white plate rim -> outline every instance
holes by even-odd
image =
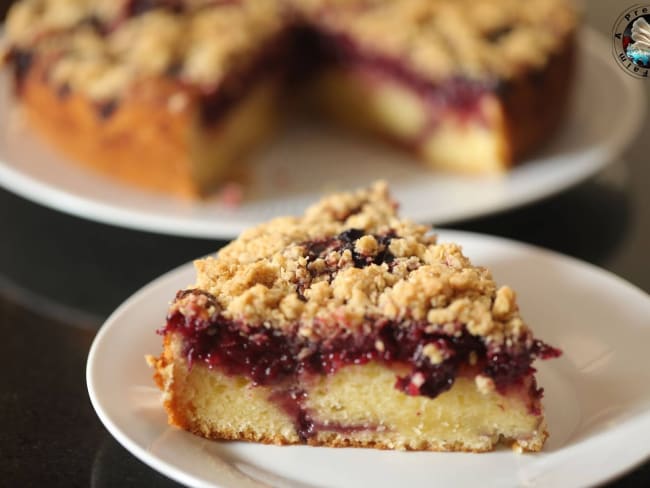
[[[188,486],[213,487],[226,485],[216,485],[205,481],[161,459],[130,438],[127,432],[118,425],[104,408],[97,392],[98,386],[95,377],[101,347],[114,326],[133,304],[137,303],[158,288],[165,288],[178,274],[187,273],[192,266],[192,262],[181,265],[162,275],[140,289],[119,306],[108,318],[102,326],[95,338],[89,352],[86,368],[86,382],[91,403],[101,421],[114,438],[138,459],[153,469],[178,482]],[[497,245],[510,246],[553,260],[564,266],[573,266],[596,274],[638,296],[640,300],[650,300],[650,296],[644,290],[613,273],[588,262],[541,247],[505,238],[470,232],[444,229],[438,232],[441,241],[465,242],[473,240],[477,242],[482,241]],[[604,476],[581,484],[571,484],[565,486],[584,486],[588,484],[601,484],[617,478],[632,470],[650,458],[650,446],[646,452],[636,452],[628,456],[627,462],[619,465]],[[642,413],[638,421],[650,429],[650,409]],[[630,428],[628,424],[623,424],[619,429],[615,429],[614,433]]]
[[[79,195],[39,180],[0,160],[0,185],[9,191],[35,202],[71,215],[111,225],[149,232],[200,238],[231,238],[257,222],[246,218],[232,220],[215,218],[206,224],[205,218],[191,218],[165,215],[147,210],[118,205]],[[451,209],[440,210],[440,216],[434,220],[436,225],[497,213],[510,208],[515,208],[561,192],[595,174],[614,161],[640,130],[645,114],[645,95],[637,81],[612,64],[605,37],[590,27],[582,27],[579,38],[588,55],[614,72],[622,90],[626,95],[621,111],[627,115],[612,130],[611,137],[598,147],[598,152],[585,151],[576,157],[589,162],[584,167],[551,186],[539,186],[529,191],[513,195],[506,200],[489,201],[460,211]],[[431,222],[425,211],[411,217],[416,220]]]

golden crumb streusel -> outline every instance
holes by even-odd
[[[520,316],[513,291],[507,287],[498,288],[487,269],[473,266],[456,243],[439,243],[428,227],[399,219],[385,183],[380,182],[365,190],[329,196],[307,210],[304,216],[278,218],[247,231],[213,257],[196,261],[198,276],[195,288],[215,296],[209,313],[242,323],[294,331],[309,339],[318,340],[341,330],[362,331],[380,319],[407,324],[415,322],[430,324],[432,332],[439,331],[452,335],[465,326],[471,334],[483,337],[494,345],[528,342],[532,339]],[[202,295],[186,294],[175,303],[176,309],[191,308],[197,300],[206,300]],[[441,352],[432,349],[425,352],[434,360],[442,360]]]
[[[376,54],[402,60],[423,75],[435,80],[456,76],[482,79],[489,77],[508,79],[528,70],[543,67],[562,46],[574,31],[577,23],[577,10],[572,0],[321,0],[302,0],[310,14],[317,17],[319,23],[331,31],[351,38],[370,54]]]
[[[32,50],[52,64],[49,71],[53,82],[83,93],[96,101],[119,96],[140,79],[172,74],[184,83],[201,87],[216,87],[231,70],[244,66],[276,36],[296,24],[308,25],[318,31],[351,38],[358,47],[369,54],[398,60],[431,80],[459,76],[483,79],[508,79],[528,70],[542,68],[573,32],[576,24],[576,10],[568,0],[369,0],[95,0],[21,0],[12,7],[7,17],[5,42],[10,48]]]
[[[8,14],[6,28],[7,44],[19,49],[35,49],[42,58],[51,58],[50,76],[53,82],[83,93],[96,100],[108,99],[120,95],[133,83],[142,78],[167,75],[171,70],[183,82],[200,86],[217,85],[229,71],[249,63],[251,54],[261,49],[283,27],[282,4],[276,0],[244,0],[220,2],[205,0],[183,0],[163,2],[137,2],[126,0],[22,0],[14,5]],[[143,11],[132,12],[138,3],[147,4]]]

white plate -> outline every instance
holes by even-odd
[[[21,124],[17,124],[7,77],[0,77],[0,184],[9,190],[40,203],[68,213],[111,224],[142,230],[196,237],[228,238],[255,224],[281,214],[300,214],[305,206],[325,190],[354,188],[380,178],[389,180],[405,216],[420,221],[438,224],[478,216],[521,205],[558,192],[589,177],[615,158],[636,133],[643,118],[644,95],[637,80],[626,75],[612,59],[609,47],[599,34],[587,29],[580,36],[579,66],[575,94],[565,126],[543,152],[505,176],[475,177],[428,171],[399,153],[377,144],[320,127],[303,124],[288,128],[260,157],[251,162],[251,180],[244,203],[236,209],[225,208],[216,198],[203,202],[186,202],[121,185],[56,156]]]
[[[285,487],[430,486],[434,479],[436,486],[475,486],[478,479],[481,486],[538,486],[571,487],[603,482],[640,462],[650,455],[650,368],[647,355],[650,342],[650,299],[647,294],[609,273],[588,264],[564,256],[507,240],[467,233],[443,231],[440,240],[460,242],[474,262],[491,267],[498,282],[511,284],[518,292],[524,316],[534,327],[537,336],[564,350],[562,358],[538,363],[540,384],[545,388],[545,406],[551,435],[542,453],[518,455],[506,449],[484,454],[409,452],[396,452],[361,449],[318,448],[303,446],[281,447],[235,442],[212,442],[167,426],[159,392],[154,386],[143,355],[161,351],[161,338],[153,332],[163,325],[167,304],[177,290],[194,281],[194,270],[189,264],[166,274],[138,292],[113,313],[98,334],[90,352],[87,368],[87,381],[92,403],[105,426],[130,452],[155,469],[180,482],[195,486],[251,487],[268,486]]]

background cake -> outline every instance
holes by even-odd
[[[68,155],[115,178],[155,190],[195,196],[207,193],[227,177],[228,169],[241,162],[264,141],[298,99],[350,127],[372,133],[411,152],[432,167],[468,172],[501,172],[517,162],[551,135],[561,121],[570,88],[576,15],[567,0],[480,0],[476,1],[430,0],[246,0],[219,2],[203,0],[21,0],[10,11],[6,26],[6,60],[14,73],[15,91],[35,128]]]

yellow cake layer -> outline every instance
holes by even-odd
[[[547,436],[543,416],[531,414],[527,386],[508,395],[480,390],[473,379],[458,377],[451,389],[433,399],[423,396],[409,396],[394,388],[396,376],[402,372],[375,362],[360,366],[346,366],[333,375],[315,377],[296,386],[308,394],[303,406],[318,427],[316,435],[307,440],[312,445],[375,447],[393,449],[488,451],[501,441],[519,450],[539,451]],[[155,361],[158,381],[163,390],[170,423],[206,437],[217,439],[237,439],[279,444],[301,443],[294,421],[277,403],[268,399],[278,387],[255,386],[245,377],[227,375],[196,363],[190,370],[182,357],[180,344],[170,340],[161,358]],[[353,431],[341,432],[346,427],[354,427]],[[335,427],[328,431],[327,423]]]
[[[319,109],[337,122],[358,130],[381,135],[390,140],[409,147],[431,168],[473,173],[497,173],[507,170],[512,164],[512,155],[508,143],[502,107],[497,97],[492,94],[485,94],[478,109],[480,116],[475,119],[461,113],[457,114],[452,110],[433,115],[441,120],[431,124],[431,110],[417,93],[397,81],[369,77],[352,69],[337,69],[331,68],[321,75],[314,86],[314,98]]]
[[[200,120],[195,120],[195,130],[191,132],[190,144],[192,155],[192,178],[201,193],[206,194],[219,183],[230,170],[238,168],[236,163],[244,163],[254,151],[270,138],[281,116],[278,110],[279,96],[282,89],[281,80],[277,77],[269,77],[268,79],[258,81],[249,93],[224,116],[221,121],[213,126],[205,128]]]

